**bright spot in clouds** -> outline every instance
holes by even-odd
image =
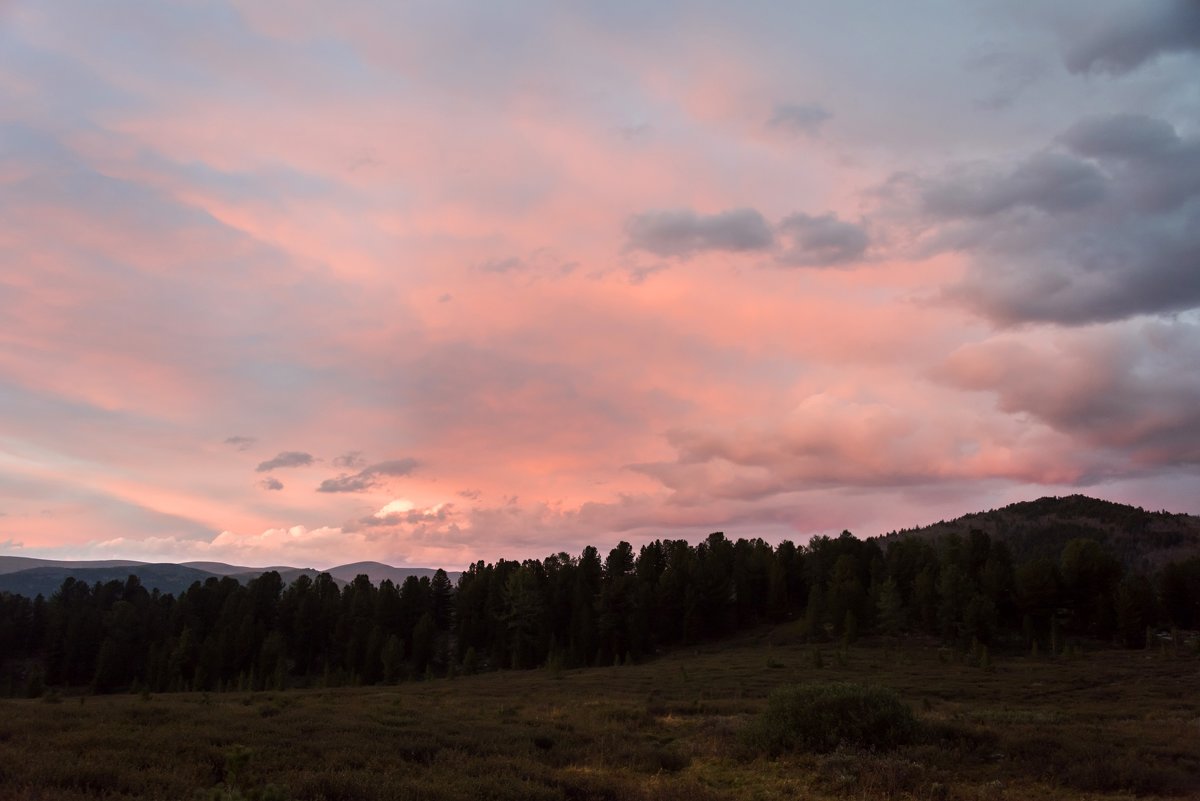
[[[399,499],[390,502],[374,513],[374,517],[381,519],[389,517],[390,515],[407,513],[415,508],[415,504],[409,500]]]

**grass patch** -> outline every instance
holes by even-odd
[[[0,700],[0,801],[46,799],[75,801],[279,797],[297,801],[428,799],[542,799],[549,801],[729,801],[743,799],[1014,801],[1020,799],[1119,801],[1153,798],[1200,798],[1200,695],[1190,693],[1200,662],[1195,655],[1148,659],[1144,652],[1096,648],[1083,660],[999,658],[995,672],[938,658],[937,644],[913,641],[898,660],[884,643],[858,642],[843,666],[826,649],[823,667],[812,666],[813,646],[770,636],[771,648],[748,637],[627,667],[564,671],[558,680],[543,671],[492,673],[384,687],[293,690],[281,692],[98,696],[48,707],[43,700]],[[818,732],[811,745],[793,746],[796,728]],[[888,734],[881,740],[873,727],[881,719]],[[745,759],[774,751],[774,759]]]

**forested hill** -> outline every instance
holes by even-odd
[[[445,571],[372,581],[369,564],[350,565],[358,575],[343,586],[328,572],[288,581],[275,569],[247,581],[212,575],[175,595],[147,588],[137,577],[93,583],[67,578],[53,594],[31,597],[0,591],[0,694],[38,694],[46,684],[92,689],[213,690],[391,682],[492,669],[613,665],[649,659],[666,649],[724,637],[761,625],[789,623],[792,633],[816,641],[852,641],[862,634],[929,636],[959,648],[983,646],[1059,653],[1072,638],[1143,648],[1154,629],[1200,629],[1200,554],[1158,565],[1128,544],[1148,535],[1160,544],[1155,559],[1191,553],[1195,518],[1161,515],[1078,497],[1035,501],[888,538],[816,537],[802,545],[712,534],[698,541],[656,540],[635,547],[624,541],[604,554],[593,547],[538,559],[478,561],[453,581]]]
[[[973,530],[984,531],[993,541],[1004,542],[1018,563],[1041,558],[1057,559],[1065,545],[1073,539],[1084,538],[1095,540],[1130,570],[1151,573],[1172,562],[1178,562],[1200,555],[1200,516],[1154,511],[1080,495],[1044,497],[1037,500],[1017,503],[998,509],[968,514],[956,519],[890,533],[884,538],[884,542],[914,536],[936,541],[951,532],[965,537]]]

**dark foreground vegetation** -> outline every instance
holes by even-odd
[[[1126,528],[1140,526],[1146,542],[1164,539],[1150,512],[1074,497],[1012,506],[1002,514],[1076,509],[1083,501],[1095,513],[1085,524],[1042,513],[1041,540],[1061,542],[1051,559],[1042,546],[1016,559],[1002,533],[1023,544],[1032,529],[1022,521],[1001,531],[993,518],[979,518],[995,535],[980,529],[862,540],[849,535],[814,538],[806,547],[711,535],[694,546],[682,540],[658,540],[635,550],[624,541],[604,556],[590,546],[577,557],[562,553],[538,560],[474,563],[453,586],[445,573],[375,586],[364,575],[342,588],[328,575],[302,576],[287,586],[273,570],[245,584],[231,578],[198,581],[177,597],[145,590],[136,577],[91,585],[69,578],[49,599],[0,594],[0,695],[36,697],[48,687],[109,691],[227,691],[384,684],[505,669],[607,666],[637,663],[675,648],[713,642],[765,624],[796,623],[809,642],[853,642],[862,635],[925,635],[961,652],[1065,654],[1095,641],[1131,648],[1200,628],[1200,557],[1194,541],[1190,556],[1143,572]],[[1175,532],[1172,553],[1187,555],[1187,537]],[[1110,542],[1122,542],[1123,561],[1107,549]]]
[[[1141,650],[1085,649],[1054,657],[1045,652],[991,658],[941,647],[931,638],[867,639],[851,646],[807,643],[800,623],[773,626],[636,665],[572,670],[505,671],[388,686],[228,693],[66,695],[0,700],[0,799],[291,799],[295,801],[382,801],[386,799],[565,799],[607,801],[762,799],[1103,799],[1200,797],[1200,695],[1195,692],[1200,657],[1166,642]],[[839,732],[836,746],[821,735],[831,725]]]
[[[1200,560],[1185,534],[1153,528],[1164,520],[1109,503],[1088,526],[1044,516],[1030,526],[1022,504],[967,529],[923,530],[877,540],[819,537],[802,547],[711,535],[696,545],[670,540],[571,555],[472,565],[454,586],[444,572],[374,585],[363,575],[343,588],[328,575],[302,576],[287,586],[275,571],[249,581],[209,578],[177,596],[146,590],[136,578],[91,584],[69,579],[50,597],[0,596],[0,799],[296,799],[610,799],[861,798],[964,799],[1200,797]],[[1128,526],[1138,527],[1169,559],[1144,559]]]

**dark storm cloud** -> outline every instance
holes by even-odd
[[[257,442],[256,438],[246,436],[237,435],[228,437],[224,440],[224,444],[232,446],[239,451],[244,451],[248,449]]]
[[[304,452],[285,451],[280,453],[271,459],[260,463],[256,468],[256,472],[268,472],[274,469],[307,466],[313,464],[313,458],[311,454]]]
[[[716,251],[739,252],[767,250],[774,244],[774,235],[768,222],[756,209],[740,208],[709,215],[698,214],[688,209],[648,212],[635,215],[628,220],[625,227],[629,248],[641,250],[663,257],[686,257],[698,252]]]
[[[781,104],[776,106],[768,122],[770,127],[794,133],[800,133],[811,136],[817,134],[822,124],[833,116],[830,111],[818,104],[804,103],[806,104]]]
[[[283,489],[284,487],[283,483],[274,477],[269,477],[259,482],[259,486],[264,489],[270,491],[278,491]]]
[[[863,226],[840,220],[833,213],[817,217],[798,213],[784,219],[778,226],[780,239],[786,243],[779,257],[780,261],[786,264],[805,266],[828,266],[846,263],[862,258],[870,241]]]
[[[1143,0],[1117,14],[1105,19],[1070,44],[1065,56],[1066,67],[1073,73],[1104,72],[1111,74],[1125,73],[1164,53],[1200,50],[1200,3],[1195,0]]]
[[[318,492],[331,493],[346,493],[366,491],[379,485],[383,478],[407,476],[417,467],[418,462],[411,457],[381,462],[367,467],[354,474],[344,474],[337,477],[324,480],[317,489]]]
[[[1183,139],[1169,122],[1146,117],[1119,115],[1081,121],[1056,139],[1056,149],[1040,152],[1012,166],[987,165],[953,169],[933,179],[915,178],[916,202],[931,223],[931,249],[958,250],[971,257],[967,276],[948,293],[1004,326],[1034,321],[1074,325],[1123,319],[1136,315],[1175,312],[1200,306],[1200,138]]]

